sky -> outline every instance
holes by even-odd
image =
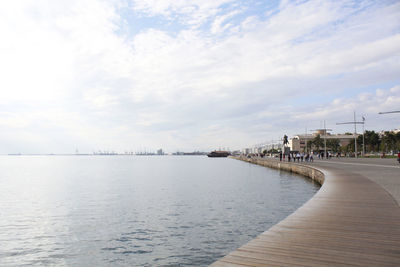
[[[378,115],[383,111],[400,110],[400,1],[359,1],[323,0],[319,1],[203,0],[10,0],[1,2],[0,16],[0,153],[89,153],[100,150],[127,151],[153,151],[160,148],[168,152],[201,150],[206,151],[222,148],[237,149],[281,139],[284,134],[291,136],[322,127],[324,119],[333,133],[353,132],[353,126],[335,123],[352,121],[354,110],[358,121],[365,117],[365,129],[378,131],[400,128],[400,114]]]

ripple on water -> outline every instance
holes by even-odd
[[[0,179],[0,203],[2,203],[0,221],[0,266],[43,265],[53,266],[60,265],[83,266],[205,266],[245,243],[288,215],[310,198],[319,188],[305,179],[257,166],[229,159],[214,160],[203,157],[61,157],[3,157],[0,163],[1,175],[10,179]]]
[[[121,254],[147,254],[152,252],[152,250],[126,250],[128,251],[118,252]]]
[[[107,251],[114,251],[123,249],[127,249],[126,248],[122,246],[119,246],[115,247],[108,247],[102,248],[102,250]]]

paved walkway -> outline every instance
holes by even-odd
[[[325,173],[325,183],[314,197],[294,213],[256,238],[245,245],[216,262],[211,266],[331,266],[335,265],[366,266],[400,266],[400,213],[398,193],[400,184],[400,169],[389,160],[371,159],[333,159],[329,161],[315,161],[312,165]]]
[[[354,173],[360,174],[380,185],[394,197],[400,206],[400,164],[394,159],[365,158],[338,158],[333,158],[329,160],[319,160],[317,159],[309,165],[313,165],[316,167],[333,167],[338,168]],[[305,162],[301,163],[304,164]]]

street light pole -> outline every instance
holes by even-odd
[[[363,150],[362,155],[364,158],[365,154],[365,118],[366,117],[362,116],[363,126]]]
[[[400,113],[400,111],[390,111],[388,112],[380,112],[377,114],[383,114],[396,113]]]
[[[357,148],[356,131],[357,133],[356,128],[356,123],[354,123],[354,132],[355,146],[355,155],[356,159],[358,157]],[[354,122],[356,121],[356,115],[354,110]]]
[[[326,148],[326,135],[327,134],[326,130],[327,132],[326,127],[326,122],[324,119],[324,153],[325,159],[327,159]]]
[[[356,124],[364,124],[364,121],[360,122],[357,122],[356,119],[356,114],[354,110],[354,120],[351,122],[336,123],[336,125],[347,124],[354,124],[354,133],[355,149],[355,155],[356,159],[358,157],[357,154],[357,139],[356,134],[357,136],[356,129]]]
[[[326,122],[324,119],[324,128],[320,129],[313,129],[309,131],[316,131],[320,132],[322,131],[324,135],[323,134],[324,142],[324,155],[326,158],[326,151],[327,153],[326,148],[327,150],[326,143],[326,136],[328,131],[332,131],[332,129],[327,129],[326,126]],[[318,152],[319,154],[319,151]]]
[[[307,125],[305,128],[305,152],[306,154],[308,150],[307,147]]]

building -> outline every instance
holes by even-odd
[[[242,153],[245,154],[250,154],[251,153],[251,149],[249,148],[244,148],[243,150],[242,148]]]
[[[353,139],[354,141],[354,134],[333,134],[329,133],[324,129],[318,129],[317,131],[312,134],[301,134],[297,135],[290,139],[289,140],[289,146],[291,151],[301,152],[305,152],[307,143],[308,142],[312,141],[317,135],[320,135],[321,139],[327,138],[326,139],[326,140],[333,139],[338,139],[340,143],[340,146],[345,146],[349,144]],[[323,147],[321,148],[320,146],[320,150],[321,150],[325,149]],[[360,135],[356,134],[356,138]],[[329,147],[326,148],[329,149]]]
[[[255,145],[254,146],[249,148],[245,148],[241,150],[242,154],[261,154],[265,151],[275,150],[281,150],[283,146],[282,141],[276,141],[272,142],[268,142]]]

